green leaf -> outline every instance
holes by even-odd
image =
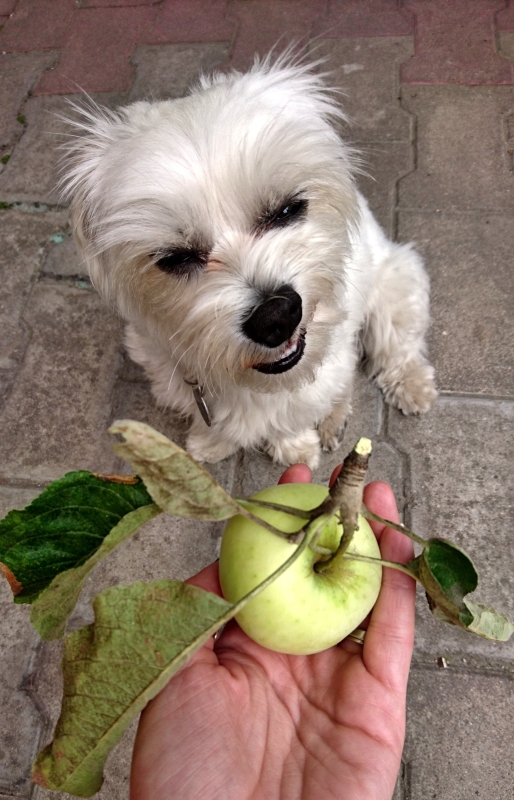
[[[120,544],[130,537],[144,523],[162,511],[156,504],[150,504],[139,508],[123,517],[119,523],[112,529],[96,552],[80,567],[68,570],[56,576],[48,587],[44,589],[31,606],[31,624],[45,641],[61,638],[64,634],[67,621],[75,606],[86,578],[97,563],[111,552]]]
[[[478,584],[478,575],[472,562],[465,552],[449,541],[434,538],[429,540],[420,556],[407,565],[425,588],[430,609],[436,618],[473,632],[493,641],[507,641],[514,629],[508,619],[494,610],[484,605],[465,600],[465,595],[475,590]]]
[[[104,764],[109,751],[117,743],[132,720],[186,662],[231,614],[233,606],[216,595],[178,581],[164,580],[147,584],[140,582],[108,589],[94,599],[95,622],[66,636],[63,660],[64,694],[61,715],[56,728],[53,742],[39,753],[33,769],[33,781],[47,788],[67,792],[83,797],[90,797],[100,789]]]
[[[238,513],[245,515],[245,510],[227,493],[219,485],[210,474],[187,453],[171,441],[146,424],[129,420],[121,420],[114,423],[109,432],[115,434],[121,434],[125,442],[114,445],[115,453],[131,464],[142,478],[154,501],[164,510],[172,515],[208,521],[226,519]]]
[[[63,661],[64,692],[62,709],[53,740],[38,756],[33,768],[33,780],[46,788],[64,791],[83,797],[92,796],[101,787],[103,766],[110,750],[119,740],[131,721],[220,626],[233,617],[295,561],[318,533],[319,521],[311,522],[302,542],[294,548],[290,557],[269,577],[236,603],[231,604],[216,595],[178,581],[158,581],[148,584],[139,582],[106,590],[94,599],[95,622],[66,637]]]
[[[51,484],[23,510],[11,510],[0,523],[0,562],[15,596],[15,602],[32,603],[51,583],[56,576],[70,569],[80,567],[98,550],[105,538],[124,516],[143,506],[152,505],[152,500],[140,479],[135,476],[100,476],[83,471],[69,473]]]

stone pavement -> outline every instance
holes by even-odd
[[[511,542],[512,477],[514,253],[514,0],[104,0],[0,0],[0,266],[2,278],[0,302],[0,514],[25,505],[48,482],[74,468],[112,472],[123,468],[112,453],[105,429],[115,417],[144,420],[182,444],[185,426],[171,414],[156,410],[143,376],[123,355],[120,323],[93,292],[70,237],[66,211],[55,192],[56,148],[64,128],[59,115],[83,90],[108,107],[144,97],[179,97],[201,70],[244,68],[278,41],[302,40],[326,58],[335,84],[343,89],[352,125],[344,132],[362,151],[368,175],[360,180],[382,225],[399,241],[415,240],[431,275],[433,320],[429,344],[441,394],[435,408],[424,418],[406,418],[384,405],[375,387],[360,379],[345,447],[364,433],[376,443],[371,475],[391,481],[407,522],[422,535],[450,534],[473,554],[484,582],[480,597],[514,618],[513,552]],[[434,622],[419,594],[416,646],[409,691],[408,736],[394,800],[505,800],[514,796],[513,694],[514,644],[491,644]],[[12,605],[7,583],[0,584],[0,709],[0,800],[14,797],[47,800],[52,794],[30,784],[29,766],[38,749],[49,739],[59,706],[59,642],[44,646],[29,626],[27,607]],[[73,620],[74,627],[91,620],[89,597],[105,586],[137,579],[184,578],[215,559],[220,527],[159,518],[112,556],[91,576]],[[244,494],[274,482],[281,471],[261,455],[240,455],[213,467],[214,474],[230,490]],[[127,798],[131,740],[129,734],[110,758],[101,799]],[[325,482],[341,454],[325,455],[314,480]]]

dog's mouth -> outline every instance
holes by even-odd
[[[280,358],[274,362],[258,364],[252,367],[263,374],[281,374],[291,369],[300,361],[303,356],[305,348],[305,332],[302,332],[296,339],[288,341],[286,348]]]

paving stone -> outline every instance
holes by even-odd
[[[396,208],[397,186],[400,179],[411,171],[414,157],[412,145],[407,142],[380,142],[374,143],[357,141],[352,144],[360,155],[360,168],[363,174],[356,174],[357,185],[365,197],[376,219],[390,238],[395,239],[397,232]]]
[[[313,36],[329,37],[398,36],[407,35],[413,33],[414,25],[412,14],[403,8],[399,8],[396,0],[367,0],[366,4],[358,0],[328,0],[326,14],[318,19],[313,30]]]
[[[68,38],[68,28],[75,10],[75,3],[71,0],[18,0],[16,7],[0,34],[0,51],[10,52],[15,51],[21,52],[26,51],[58,50],[64,47]]]
[[[0,298],[0,401],[4,399],[12,384],[29,338],[30,332],[21,317],[33,282],[38,272],[51,236],[64,221],[64,214],[57,212],[42,214],[27,214],[14,211],[1,211],[0,216],[0,239],[2,243],[0,254],[0,280],[2,287]]]
[[[313,57],[320,56],[326,59],[322,69],[330,71],[330,82],[343,92],[340,102],[349,118],[353,138],[359,141],[381,142],[386,141],[410,141],[413,135],[412,116],[399,104],[398,75],[399,66],[412,52],[412,37],[389,37],[341,38],[314,44]]]
[[[511,737],[505,733],[511,729],[514,706],[514,682],[492,675],[457,673],[451,670],[419,670],[413,669],[409,686],[407,738],[404,755],[408,762],[409,780],[409,797],[413,800],[443,799],[448,800],[466,800],[477,797],[481,800],[497,800],[511,796],[514,779]]]
[[[23,103],[39,76],[56,61],[56,53],[19,53],[5,54],[1,53],[0,58],[0,107],[2,111],[0,118],[0,147],[6,147],[15,143],[23,131],[22,124],[18,119],[23,107]]]
[[[201,73],[208,73],[227,60],[229,53],[228,45],[223,43],[205,43],[201,44],[178,44],[137,47],[130,58],[136,69],[135,78],[128,96],[129,102],[145,99],[150,100],[160,100],[184,96]]]
[[[514,31],[514,4],[509,0],[507,7],[497,12],[495,16],[495,26],[497,31]]]
[[[402,103],[417,119],[417,170],[401,180],[399,187],[400,208],[418,208],[448,211],[454,209],[498,209],[504,211],[514,208],[514,176],[510,168],[511,161],[505,136],[504,116],[512,112],[514,101],[514,88],[502,87],[420,87],[403,88]]]
[[[13,12],[17,2],[17,0],[0,0],[0,15],[9,15]]]
[[[512,253],[514,249],[514,232],[511,214],[479,213],[431,213],[401,212],[399,220],[399,238],[404,241],[414,240],[425,259],[431,279],[431,306],[433,321],[429,337],[429,352],[436,369],[438,386],[445,391],[505,395],[514,394],[514,374],[512,354],[514,350],[514,288],[512,284]]]
[[[51,244],[43,263],[42,270],[43,274],[58,277],[72,277],[74,278],[82,276],[87,279],[88,272],[87,267],[78,251],[72,234],[68,227],[64,227],[50,237]]]
[[[86,8],[77,10],[71,20],[69,39],[58,66],[52,71],[45,74],[35,88],[35,94],[67,94],[79,87],[83,92],[100,92],[123,91],[129,88],[133,78],[133,73],[129,63],[130,54],[142,29],[151,22],[156,13],[156,6],[133,6],[122,8]]]
[[[26,351],[24,361],[0,418],[3,432],[1,476],[37,481],[50,481],[70,470],[85,469],[111,473],[115,460],[106,431],[111,419],[111,397],[119,359],[120,324],[93,291],[48,283],[41,283],[36,286],[24,313],[24,321],[31,329],[31,341]]]
[[[410,464],[411,474],[409,491],[411,496],[409,523],[418,534],[426,538],[433,536],[449,538],[467,551],[474,562],[481,578],[477,600],[494,607],[514,620],[514,558],[511,544],[512,488],[512,463],[514,402],[506,401],[444,396],[439,398],[432,410],[422,417],[404,417],[394,410],[390,414],[388,430],[391,441],[399,451],[407,454]],[[514,658],[514,639],[507,643],[494,643],[439,622],[433,619],[420,593],[418,607],[416,654],[420,657],[427,653],[433,656],[459,654],[496,662]]]
[[[230,42],[233,38],[235,31],[234,23],[227,16],[228,0],[165,0],[159,8],[159,12],[152,23],[141,33],[138,44],[167,44],[185,42]]]
[[[24,108],[24,115],[26,119],[26,130],[13,152],[8,164],[0,176],[0,196],[2,200],[10,202],[21,200],[31,202],[37,200],[51,204],[57,204],[61,198],[57,190],[58,174],[58,165],[61,155],[59,148],[71,131],[71,127],[62,119],[76,116],[68,101],[84,105],[88,103],[83,95],[70,95],[66,97],[30,97]],[[112,107],[118,105],[124,99],[117,93],[105,93],[99,98],[93,96],[93,100],[98,100],[102,106]]]
[[[403,5],[415,15],[416,53],[401,69],[401,79],[403,83],[425,84],[511,84],[514,80],[514,68],[495,52],[493,21],[494,15],[505,4],[500,0],[454,0],[450,3],[445,0],[407,0]]]
[[[270,0],[245,0],[229,5],[228,18],[238,23],[237,32],[230,64],[238,69],[246,69],[252,65],[256,53],[263,58],[274,47],[279,54],[290,44],[298,45],[306,44],[315,21],[324,12],[325,0],[303,0],[302,4],[293,0],[281,0],[277,2]]]
[[[77,4],[79,8],[104,7],[126,7],[133,6],[156,5],[161,4],[162,0],[78,0]]]
[[[0,734],[0,792],[12,796],[28,796],[30,789],[30,765],[37,752],[40,737],[44,726],[44,722],[32,698],[30,675],[35,666],[39,638],[30,625],[28,608],[23,605],[16,605],[12,601],[0,604],[0,637],[2,644],[2,679],[0,683],[0,706],[2,710],[2,730]]]
[[[498,46],[498,50],[502,56],[511,60],[514,60],[514,31],[500,31],[497,35]]]

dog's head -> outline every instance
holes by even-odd
[[[78,122],[82,135],[68,147],[63,187],[71,201],[74,232],[96,287],[139,331],[156,339],[170,352],[170,365],[180,361],[180,372],[206,386],[221,387],[228,379],[263,392],[294,387],[312,378],[327,349],[333,324],[340,323],[345,291],[344,263],[350,249],[349,235],[357,210],[350,154],[336,133],[334,122],[343,116],[320,78],[305,66],[280,60],[273,65],[267,60],[243,75],[236,73],[205,79],[185,98],[161,102],[139,102],[114,112],[92,108]]]

